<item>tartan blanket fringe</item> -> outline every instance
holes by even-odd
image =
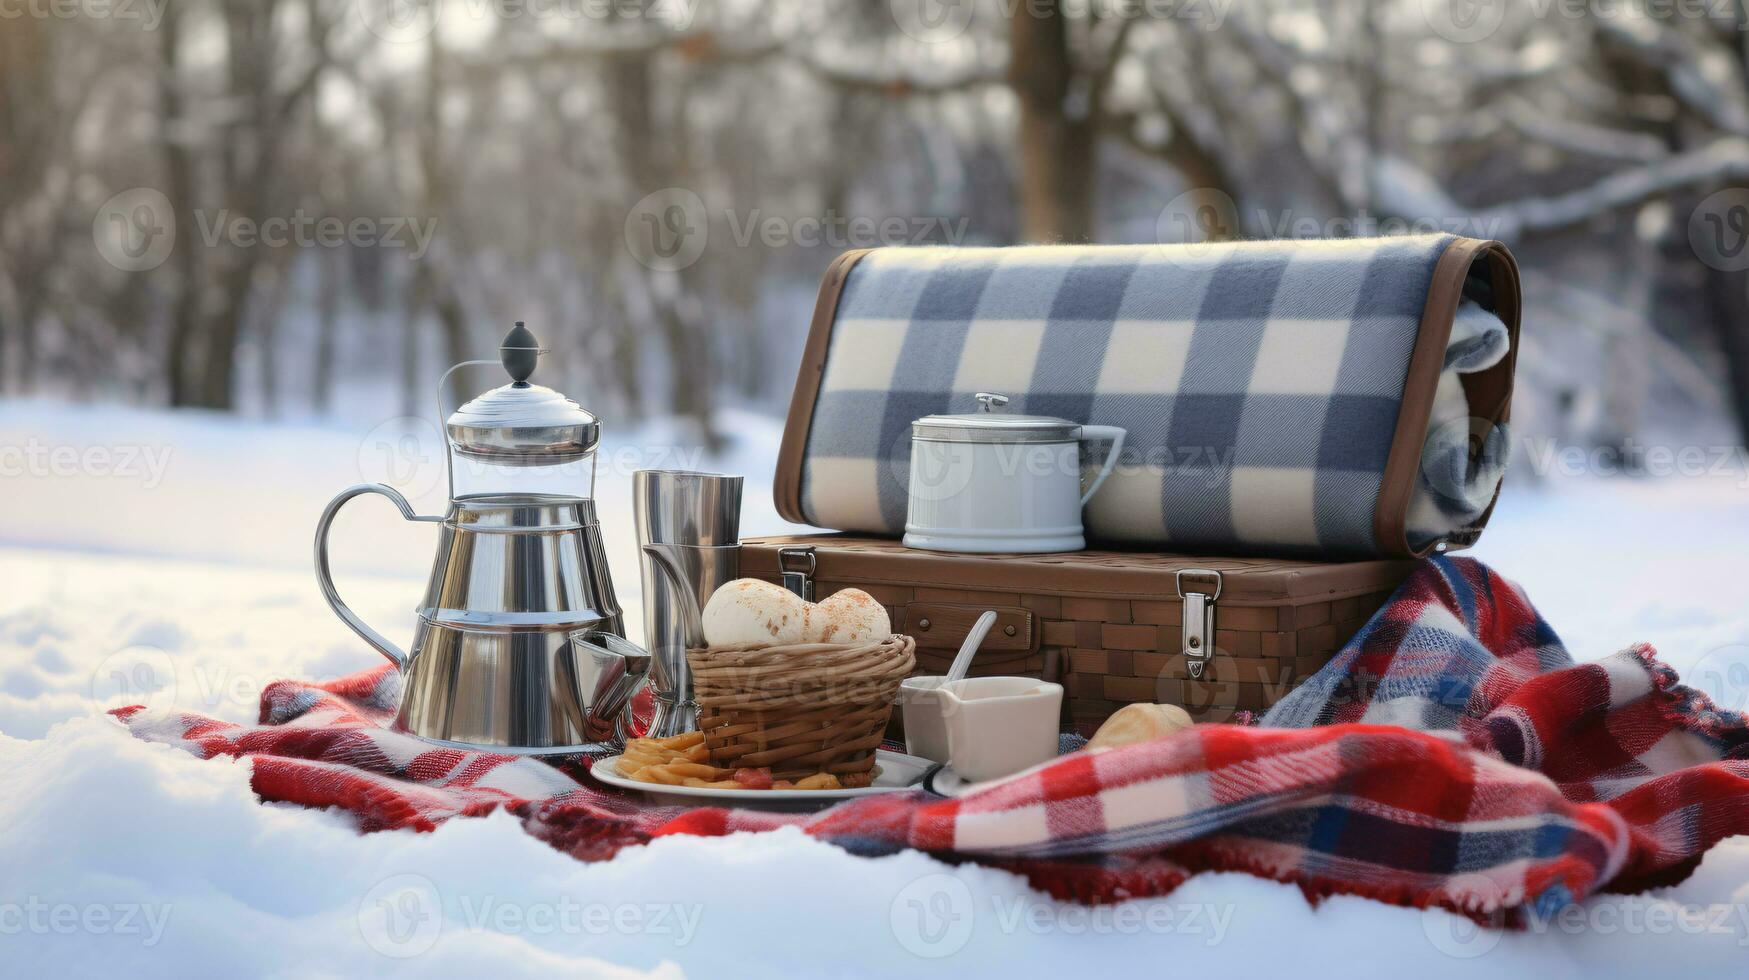
[[[433,746],[387,728],[399,696],[399,677],[386,666],[324,683],[276,682],[263,691],[258,725],[238,725],[188,713],[118,709],[115,715],[140,738],[176,745],[198,756],[249,758],[254,789],[264,800],[345,809],[364,831],[434,828],[448,819],[507,810],[534,836],[579,859],[596,860],[667,834],[718,835],[793,826],[854,853],[875,856],[908,848],[1012,871],[1057,898],[1091,904],[1162,895],[1201,871],[1239,871],[1297,886],[1312,901],[1343,893],[1416,908],[1438,906],[1495,925],[1513,926],[1603,891],[1636,892],[1685,879],[1713,843],[1749,831],[1749,722],[1687,686],[1643,643],[1598,661],[1576,664],[1518,588],[1470,558],[1428,559],[1338,657],[1252,726],[1202,725],[1167,738],[1100,752],[1076,752],[953,800],[912,792],[864,798],[813,815],[651,806],[593,782],[586,757],[548,761]]]

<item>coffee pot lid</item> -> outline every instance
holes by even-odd
[[[462,405],[446,421],[447,436],[456,454],[501,465],[534,466],[571,462],[587,458],[597,446],[600,431],[598,419],[565,395],[550,388],[528,383],[544,350],[522,321],[518,321],[500,346],[500,360],[513,382],[483,393]]]

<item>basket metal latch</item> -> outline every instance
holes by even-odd
[[[1213,656],[1215,648],[1216,616],[1215,607],[1223,589],[1223,579],[1220,572],[1206,569],[1180,569],[1176,575],[1176,587],[1182,602],[1182,652],[1186,659],[1191,679],[1202,679],[1206,666]],[[1213,580],[1213,591],[1186,591],[1185,580],[1186,575]]]
[[[813,546],[780,548],[778,552],[778,565],[781,577],[782,586],[805,601],[814,602],[814,578],[817,568],[817,557]]]

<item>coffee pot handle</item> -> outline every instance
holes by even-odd
[[[646,544],[642,549],[644,553],[669,583],[675,599],[688,646],[699,647],[706,645],[702,620],[702,611],[698,597],[693,591],[671,550],[674,546],[658,544]]]
[[[327,545],[330,527],[342,506],[353,498],[370,493],[382,495],[393,502],[406,520],[420,522],[441,522],[444,518],[437,516],[421,516],[415,513],[408,501],[396,490],[383,484],[360,484],[345,489],[327,505],[317,525],[314,543],[314,555],[317,578],[325,598],[338,617],[374,648],[403,671],[408,666],[408,655],[360,619],[340,598],[331,576]]]

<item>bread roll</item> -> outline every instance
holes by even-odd
[[[722,586],[709,598],[702,615],[706,643],[712,647],[751,644],[769,646],[800,643],[848,644],[884,639],[891,634],[891,619],[883,606],[867,593],[856,589],[845,589],[819,603],[807,603],[784,588],[756,579],[738,579]]]
[[[771,646],[804,642],[809,604],[780,586],[756,579],[737,579],[722,586],[713,593],[703,610],[702,619],[706,643],[713,647],[750,644]]]
[[[1137,703],[1124,706],[1114,713],[1101,726],[1086,747],[1090,749],[1110,748],[1159,738],[1193,726],[1194,722],[1185,710],[1175,705]]]
[[[885,608],[869,594],[857,589],[845,589],[810,607],[806,612],[805,631],[807,642],[844,644],[883,640],[891,634],[890,618]]]

